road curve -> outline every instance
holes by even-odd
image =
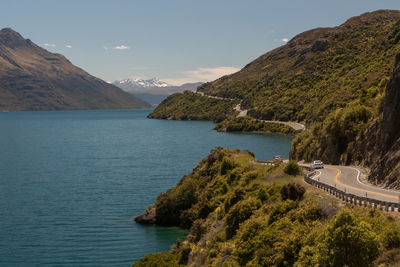
[[[325,168],[316,170],[316,174],[311,178],[328,185],[333,186],[343,191],[362,197],[366,197],[383,201],[395,203],[400,203],[400,191],[387,190],[381,188],[366,184],[360,181],[360,171],[355,168],[346,166],[326,165],[325,164]]]
[[[255,119],[257,120],[269,123],[274,123],[286,125],[294,129],[295,130],[304,130],[306,129],[305,125],[297,122],[290,122],[271,120],[267,120]],[[245,110],[241,109],[241,102],[235,106],[234,109],[234,110],[239,112],[239,115],[238,113],[237,117],[244,117],[248,116],[248,110]],[[215,99],[226,100],[234,100],[236,99],[229,98],[225,98],[217,96],[213,96],[207,95],[202,92],[196,91],[193,92],[202,96]]]

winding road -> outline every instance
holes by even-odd
[[[270,123],[274,123],[286,125],[294,129],[295,130],[304,130],[306,129],[305,125],[297,122],[290,122],[271,120],[265,120],[257,119],[253,118],[253,119],[264,122]],[[234,110],[239,112],[240,113],[236,116],[239,117],[246,117],[248,113],[248,110],[244,109],[246,110],[241,109],[241,102],[235,106],[234,109]],[[202,92],[196,91],[193,92],[202,96],[215,99],[226,100],[235,100],[237,99],[218,97],[220,96],[213,96],[207,95]]]
[[[329,185],[347,193],[362,197],[366,197],[391,203],[396,203],[400,204],[400,191],[388,190],[364,183],[360,180],[361,171],[355,167],[331,165],[326,165],[323,169],[316,170],[316,174],[311,178],[327,185]],[[284,124],[291,127],[296,130],[304,130],[307,128],[303,124],[295,122],[288,122],[268,120],[259,120],[265,122]],[[236,117],[243,117],[248,116],[248,110],[241,109],[241,102],[234,107],[235,112],[236,111],[240,113]],[[202,92],[194,92],[202,96],[216,99],[227,100],[236,100],[229,98],[225,98],[217,96],[212,96],[206,95]],[[310,168],[310,165],[301,164],[304,167]]]
[[[366,197],[392,203],[400,203],[400,191],[388,190],[373,186],[374,185],[369,185],[361,181],[360,177],[361,173],[357,168],[345,166],[325,165],[325,168],[316,170],[316,174],[311,178],[318,181],[328,185],[336,187],[338,189],[351,194],[362,197]]]

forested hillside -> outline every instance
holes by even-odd
[[[400,260],[400,224],[393,218],[377,210],[346,207],[339,201],[304,183],[296,163],[267,166],[256,162],[252,152],[217,148],[194,169],[192,173],[183,177],[177,186],[159,195],[153,207],[147,208],[148,218],[152,217],[151,222],[159,225],[178,226],[189,229],[187,240],[178,242],[169,252],[149,255],[132,266],[372,266],[380,264],[384,266],[392,266]]]

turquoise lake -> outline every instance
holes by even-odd
[[[132,221],[133,216],[141,214],[148,205],[153,204],[157,195],[175,185],[183,175],[189,173],[203,157],[207,156],[212,148],[219,146],[252,150],[260,160],[271,159],[273,155],[288,156],[292,137],[276,135],[219,133],[213,130],[214,123],[208,122],[150,120],[145,117],[152,110],[107,110],[103,111],[52,111],[0,113],[0,266],[45,265],[129,266],[146,254],[168,250],[177,238],[184,238],[185,232],[179,229],[139,225]]]

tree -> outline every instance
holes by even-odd
[[[376,234],[373,232],[369,223],[363,221],[359,221],[350,211],[344,210],[338,214],[334,221],[328,226],[325,240],[330,257],[329,261],[331,262],[333,266],[371,266],[373,262],[379,255],[379,243]]]
[[[343,210],[338,214],[312,246],[308,245],[302,248],[299,254],[299,259],[295,266],[304,266],[309,264],[313,265],[328,266],[373,266],[373,262],[379,256],[379,242],[377,236],[372,230],[370,224],[357,218],[348,210]]]
[[[301,185],[296,183],[289,183],[287,184],[286,184],[282,187],[280,192],[282,200],[286,200],[289,199],[294,201],[302,199],[305,192],[305,188]]]
[[[292,160],[290,160],[288,164],[285,166],[284,171],[286,174],[293,175],[297,175],[301,173],[301,168],[297,163],[296,161]]]
[[[174,267],[183,266],[178,263],[178,256],[172,254],[168,252],[162,252],[164,253],[149,254],[142,258],[137,262],[132,265],[132,267],[140,267],[138,266],[145,267]]]

